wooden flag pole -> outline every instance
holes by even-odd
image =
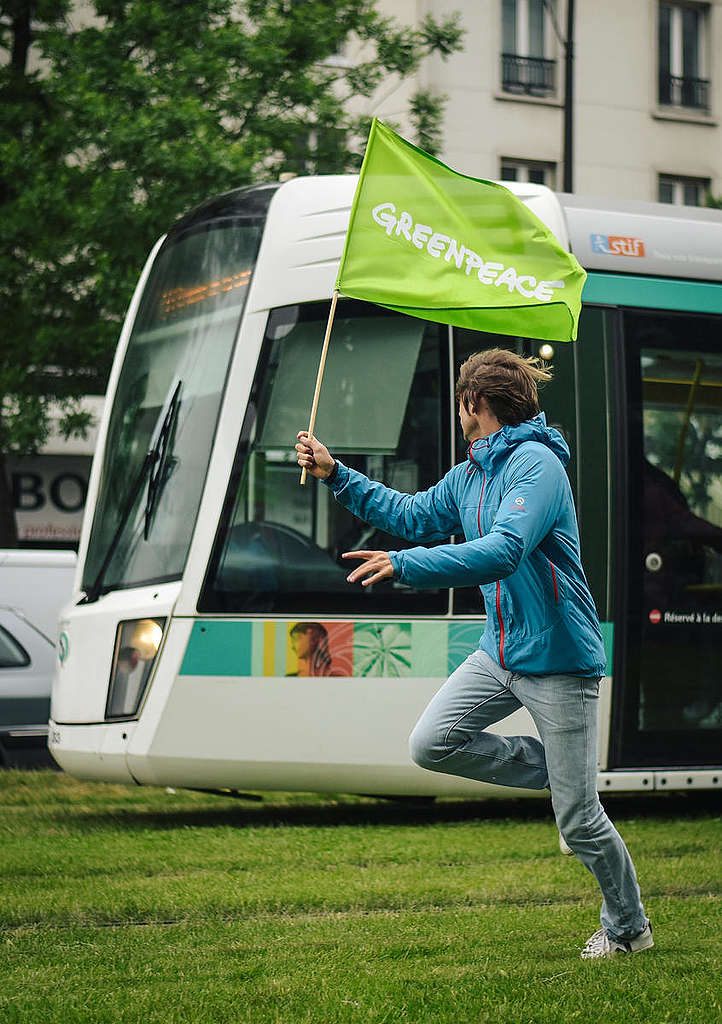
[[[309,423],[308,432],[309,439],[313,434],[320,395],[321,387],[328,350],[332,326],[339,292],[336,289],[333,294],[319,366]],[[307,471],[304,466],[301,474],[300,485],[305,486]]]

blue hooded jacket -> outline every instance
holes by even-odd
[[[594,677],[605,674],[606,660],[597,613],[581,565],[578,529],[570,484],[565,471],[570,452],[560,432],[547,426],[543,413],[516,426],[506,425],[493,434],[470,444],[467,462],[457,465],[429,490],[412,495],[395,491],[340,463],[327,482],[338,501],[364,521],[410,541],[428,542],[463,533],[467,542],[389,552],[395,578],[417,588],[481,586],[488,618],[478,646],[506,670],[527,675],[569,674]]]

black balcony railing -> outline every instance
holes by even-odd
[[[546,96],[555,92],[555,75],[556,61],[547,59],[534,57],[527,57],[503,53],[501,57],[502,61],[502,87],[504,91],[514,93],[538,96]]]
[[[709,81],[704,79],[689,77],[674,76],[667,73],[660,73],[659,80],[659,104],[705,110],[709,110]]]

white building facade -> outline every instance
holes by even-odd
[[[575,0],[573,191],[587,195],[703,205],[708,194],[722,196],[722,0],[700,3],[647,0]],[[563,188],[564,66],[567,0],[380,0],[381,9],[408,23],[418,23],[428,12],[440,17],[459,9],[466,29],[463,51],[444,61],[436,57],[426,60],[414,79],[377,96],[372,113],[405,125],[405,103],[413,90],[422,86],[447,95],[441,158],[456,170],[479,177],[529,180]]]

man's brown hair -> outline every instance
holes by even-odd
[[[501,424],[515,426],[539,413],[538,385],[553,379],[550,370],[538,357],[524,357],[505,349],[495,348],[472,354],[461,366],[456,386],[456,401],[461,401],[469,412],[478,411],[481,398],[485,399],[491,411]]]

